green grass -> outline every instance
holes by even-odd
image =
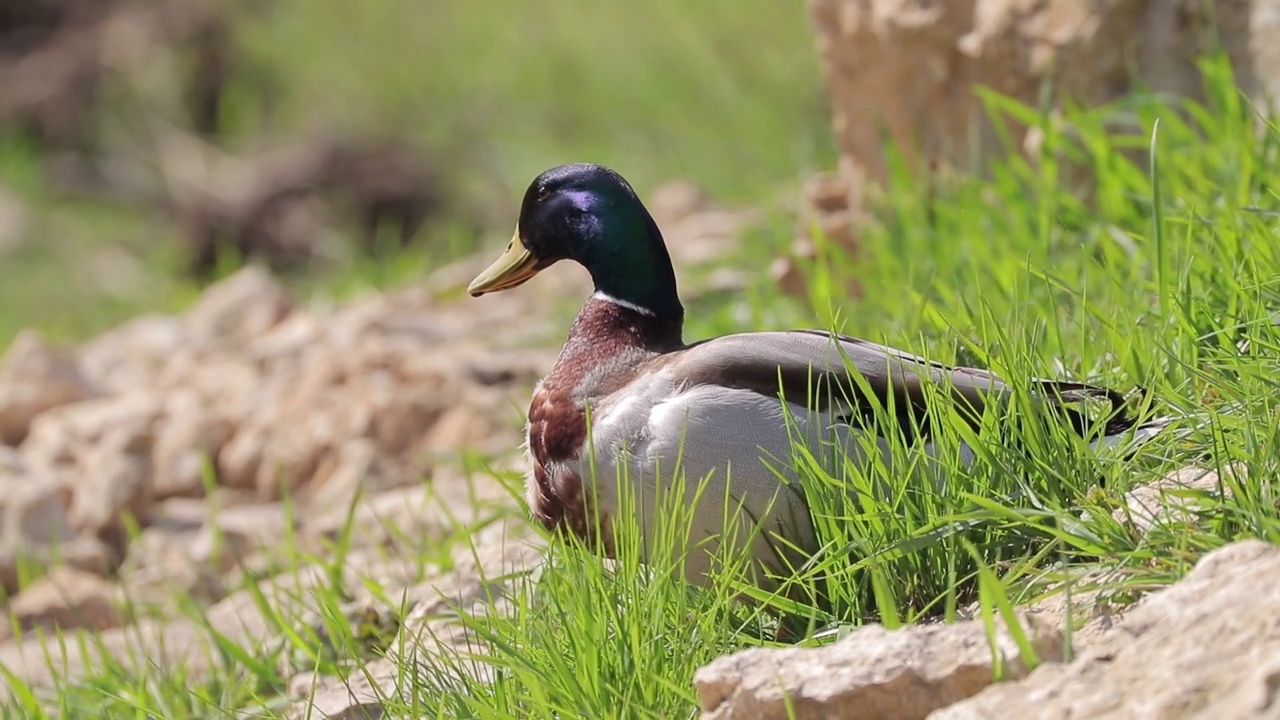
[[[288,81],[288,94],[295,99],[278,117],[283,126],[305,125],[316,113],[331,123],[359,127],[390,127],[444,149],[478,143],[486,152],[486,168],[519,192],[537,172],[573,157],[617,165],[642,188],[677,177],[689,177],[728,197],[755,199],[760,190],[829,157],[828,124],[815,46],[805,12],[795,4],[764,2],[690,4],[667,0],[637,5],[570,0],[550,5],[501,0],[480,6],[373,0],[353,19],[349,5],[336,0],[283,0],[254,32],[252,46],[261,64]],[[245,124],[254,131],[259,113],[245,111]]]
[[[957,423],[943,423],[940,443],[947,449],[968,438],[979,448],[975,466],[940,485],[922,484],[883,467],[822,467],[798,456],[824,548],[797,581],[824,592],[825,603],[761,596],[755,607],[731,602],[740,573],[734,562],[708,591],[690,590],[667,561],[644,567],[633,559],[634,528],[623,522],[620,562],[607,565],[577,544],[554,543],[539,571],[510,579],[509,602],[485,604],[462,619],[476,637],[470,652],[397,665],[404,697],[388,702],[389,717],[691,717],[695,712],[692,672],[724,651],[768,643],[780,612],[812,622],[802,643],[825,643],[867,620],[897,625],[955,616],[974,601],[984,622],[1055,592],[1101,589],[1107,601],[1123,604],[1179,578],[1204,552],[1247,536],[1280,542],[1280,497],[1272,479],[1280,463],[1273,390],[1278,371],[1280,290],[1280,128],[1263,126],[1232,85],[1227,65],[1217,58],[1203,63],[1208,100],[1203,105],[1138,95],[1101,108],[1070,108],[1060,121],[997,97],[986,97],[993,115],[1041,126],[1047,137],[1039,158],[998,161],[987,178],[954,178],[927,186],[897,170],[857,258],[822,243],[806,300],[782,297],[762,270],[739,297],[712,296],[690,308],[689,340],[739,330],[825,325],[942,360],[979,363],[1013,379],[1034,376],[1089,380],[1125,390],[1141,385],[1179,425],[1126,463],[1114,453],[1088,453],[1058,425],[1028,417],[1011,429],[995,419],[974,439]],[[89,678],[58,690],[60,708],[136,717],[277,716],[284,683],[276,654],[229,644],[211,675],[137,670],[104,659]],[[1145,534],[1111,517],[1128,489],[1193,461],[1216,469],[1234,464],[1248,469],[1243,479],[1222,475],[1229,497],[1207,495],[1192,520],[1161,523]],[[332,570],[308,602],[330,627],[338,651],[323,654],[295,611],[273,613],[293,653],[327,675],[356,678],[370,649],[338,619],[348,588],[336,570],[345,555],[342,538],[319,560]],[[628,104],[645,107],[644,82],[605,82],[603,72],[580,82],[614,103],[580,128],[583,149],[607,142]],[[739,259],[752,268],[790,242],[790,221],[784,218],[749,237]],[[721,142],[744,147],[759,133],[778,149],[792,131],[757,118],[716,130]],[[500,40],[543,61],[521,28],[567,28],[528,9],[509,16]],[[737,155],[712,142],[704,156],[708,184],[738,175]],[[621,36],[565,37],[574,52],[627,58]],[[349,87],[341,57],[315,69],[310,92]],[[534,60],[527,82],[492,88],[494,96],[558,87]],[[464,530],[412,555],[424,565],[471,541]],[[763,158],[761,176],[741,179],[745,186],[782,182],[789,160]],[[39,717],[39,694],[19,685],[8,716]],[[416,117],[410,93],[388,91],[378,112]],[[658,538],[678,548],[684,514],[675,505]],[[510,161],[525,176],[548,158],[531,151]],[[389,16],[353,31],[376,37],[400,19]],[[557,122],[549,106],[528,108],[542,129]],[[691,124],[645,131],[699,139]],[[409,85],[419,77],[402,67],[387,76]],[[914,449],[899,447],[894,465],[913,462]],[[640,177],[660,178],[665,154]],[[316,23],[337,12],[331,3],[318,6]],[[425,37],[449,33],[405,22]],[[488,46],[468,31],[477,57]],[[664,124],[658,119],[637,119],[635,127]],[[689,168],[671,159],[671,175]],[[303,22],[285,12],[275,22]]]

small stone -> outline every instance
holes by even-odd
[[[157,501],[150,514],[150,527],[168,532],[195,531],[202,527],[215,509],[211,504],[214,500],[210,498],[192,498],[176,497]],[[226,502],[227,491],[219,491],[216,502],[220,505],[234,504]]]
[[[180,530],[153,526],[144,529],[129,545],[126,557],[120,569],[123,588],[134,607],[154,607],[171,612],[176,611],[178,602],[187,598],[213,603],[226,595],[226,584],[216,569],[193,561],[191,552],[198,532],[193,529]]]
[[[12,546],[30,544],[46,544],[68,540],[72,534],[66,518],[71,498],[71,491],[64,477],[53,471],[32,469],[19,453],[11,448],[0,446],[0,546]]]
[[[696,184],[687,180],[677,180],[664,183],[653,189],[648,196],[647,204],[653,217],[660,227],[664,228],[706,208],[709,200],[704,190]]]
[[[268,438],[246,423],[232,432],[232,436],[218,451],[216,465],[219,481],[225,488],[250,489],[255,486],[257,475],[265,457]]]
[[[118,559],[105,544],[96,538],[81,536],[64,543],[49,545],[19,545],[0,548],[0,587],[7,593],[16,592],[20,586],[20,566],[24,561],[37,568],[61,566],[102,577],[110,574]]]
[[[104,397],[60,408],[43,414],[32,424],[30,433],[20,448],[25,461],[32,467],[74,467],[93,447],[109,444],[124,452],[142,455],[149,452],[153,439],[154,424],[162,417],[163,403],[159,397],[150,393],[131,393]]]
[[[52,475],[32,472],[27,474],[14,483],[10,494],[3,500],[4,512],[3,521],[0,525],[0,537],[9,542],[39,545],[49,545],[70,540],[74,535],[69,520],[68,513],[72,498],[72,489],[62,478]]]
[[[56,471],[32,469],[14,449],[0,447],[0,585],[9,592],[17,588],[19,565],[24,557],[37,562],[46,559],[54,547],[65,545],[75,536],[69,517],[69,509],[72,499],[72,489],[66,478]]]
[[[315,481],[304,496],[304,500],[309,510],[302,521],[306,526],[315,527],[322,518],[337,518],[337,523],[343,523],[351,504],[360,492],[371,492],[365,483],[378,472],[378,447],[373,441],[366,439],[357,439],[346,443],[341,447],[327,471],[316,475]]]
[[[15,448],[5,445],[0,445],[0,477],[11,476],[21,476],[26,470],[26,464],[22,456]]]
[[[180,318],[161,315],[145,315],[133,319],[89,341],[79,350],[79,364],[86,377],[105,392],[116,394],[153,390],[163,370],[175,357],[180,355],[187,343],[186,329]]]
[[[223,573],[227,572],[245,560],[255,551],[268,547],[275,547],[284,538],[286,531],[286,515],[283,505],[279,503],[256,504],[219,509],[215,516],[204,524],[192,540],[188,550],[191,561],[197,564],[210,566]]]
[[[94,448],[85,454],[83,462],[85,476],[77,484],[71,510],[71,522],[76,531],[101,537],[114,547],[123,548],[126,515],[132,517],[133,521],[145,525],[153,500],[149,479],[151,471],[149,456],[122,451],[118,446],[109,444]]]
[[[298,700],[310,697],[318,685],[322,676],[312,671],[303,671],[292,675],[289,679],[287,689],[288,696],[293,699]]]
[[[457,448],[474,446],[493,435],[493,430],[486,416],[476,407],[469,404],[460,404],[444,412],[426,434],[422,443],[425,449],[453,451]]]
[[[162,413],[162,403],[150,394],[130,394],[100,398],[57,409],[38,417],[20,450],[29,466],[63,474],[68,477],[73,491],[69,520],[74,531],[101,537],[114,547],[122,548],[124,526],[123,515],[128,512],[143,523],[153,499],[150,456],[155,426]]]
[[[112,600],[112,585],[98,575],[69,568],[63,567],[54,569],[15,596],[10,603],[9,612],[25,632],[39,627],[48,630],[68,630],[76,628],[103,630],[118,626],[121,621],[121,614]]]
[[[36,332],[28,330],[19,333],[0,362],[0,442],[16,445],[27,435],[31,422],[39,415],[53,408],[94,397],[94,390],[82,375],[71,352],[48,345]]]
[[[277,279],[268,271],[252,264],[206,289],[197,304],[187,315],[187,328],[193,341],[210,347],[239,348],[267,332],[288,315],[292,304],[287,292]]]
[[[1222,480],[1217,471],[1187,465],[1151,483],[1135,487],[1126,495],[1125,506],[1114,511],[1112,516],[1117,522],[1126,523],[1141,533],[1146,533],[1155,526],[1172,523],[1196,523],[1197,508],[1202,507],[1201,499],[1207,496],[1219,499],[1231,496],[1231,484]],[[1242,476],[1243,468],[1228,468],[1228,475]]]
[[[196,392],[179,390],[165,399],[165,417],[159,424],[156,439],[152,452],[154,474],[152,482],[153,493],[158,500],[176,497],[197,497],[204,493],[206,468],[212,470],[217,453],[230,436],[232,424],[214,415],[205,399]]]
[[[109,575],[119,562],[119,558],[107,545],[97,538],[89,536],[79,536],[64,544],[51,548],[48,553],[50,564],[61,563],[72,569],[103,577]]]

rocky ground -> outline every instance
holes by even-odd
[[[329,309],[299,308],[267,272],[249,268],[216,285],[183,317],[141,317],[76,349],[50,348],[32,332],[15,341],[0,370],[0,425],[5,433],[0,568],[6,592],[14,592],[25,572],[57,566],[13,596],[7,608],[21,637],[0,644],[0,662],[38,683],[51,681],[37,630],[89,628],[118,653],[139,644],[151,661],[181,663],[191,668],[209,660],[206,634],[192,618],[176,620],[175,598],[190,597],[208,605],[205,618],[216,630],[242,642],[262,639],[273,630],[245,591],[227,595],[246,572],[262,578],[277,575],[287,537],[291,552],[323,556],[353,511],[350,571],[387,587],[410,588],[428,571],[394,559],[405,546],[421,547],[484,514],[501,514],[515,502],[508,490],[485,474],[464,477],[455,455],[464,446],[509,464],[518,458],[520,408],[534,382],[554,358],[542,324],[526,322],[519,300],[469,304],[433,301],[430,293],[465,282],[473,267],[461,266],[443,271],[421,288]],[[277,603],[304,603],[308,583],[321,579],[317,567],[279,575]],[[58,671],[76,676],[84,659],[70,657]],[[456,592],[470,580],[449,580]],[[361,586],[356,574],[343,587]]]

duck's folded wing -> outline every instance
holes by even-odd
[[[869,418],[878,405],[903,420],[908,413],[916,424],[927,423],[931,399],[925,385],[931,385],[942,392],[933,396],[946,398],[975,424],[989,402],[1007,397],[1012,388],[991,371],[940,363],[876,343],[820,331],[796,330],[732,334],[695,344],[668,357],[676,377],[686,385],[710,384],[745,389],[768,395],[783,394],[791,403],[804,403],[815,410]],[[1051,403],[1059,405],[1097,398],[1108,400],[1116,411],[1124,399],[1112,390],[1082,383],[1035,379],[1029,382]]]

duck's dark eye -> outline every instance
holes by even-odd
[[[545,186],[538,189],[536,200],[540,202],[546,200],[550,196],[551,192],[549,188]]]

